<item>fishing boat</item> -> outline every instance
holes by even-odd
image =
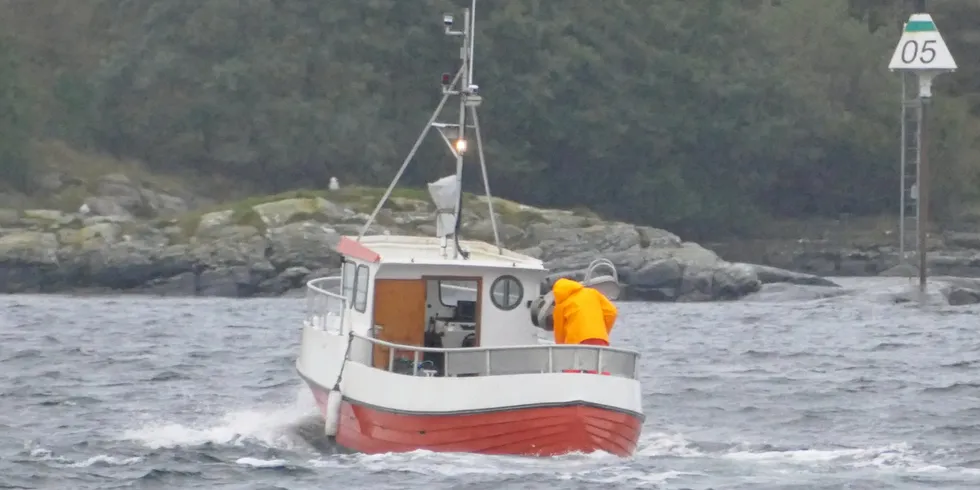
[[[444,15],[445,34],[462,39],[458,72],[442,75],[442,99],[357,237],[343,236],[335,249],[343,258],[340,276],[315,279],[307,283],[307,306],[296,369],[313,393],[324,420],[324,434],[345,449],[366,453],[406,452],[415,450],[536,456],[602,451],[624,457],[634,454],[644,419],[637,373],[638,353],[630,349],[589,345],[559,345],[548,339],[548,315],[555,300],[547,291],[548,271],[540,260],[505,248],[501,243],[488,180],[477,108],[483,100],[473,82],[473,43],[475,0],[457,30],[452,15]],[[456,160],[455,173],[427,184],[435,209],[435,237],[367,233],[427,134],[435,127]],[[474,139],[495,243],[461,238],[463,162],[471,135]],[[620,283],[612,263],[598,257],[585,273],[584,282],[616,300]],[[451,123],[437,122],[449,98],[459,98],[458,120]]]

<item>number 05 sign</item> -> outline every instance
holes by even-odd
[[[936,51],[935,46],[936,40],[931,40],[918,41],[913,38],[903,42],[901,48],[901,63],[908,65],[918,62],[924,65],[928,65],[936,60]]]
[[[889,70],[896,70],[918,72],[924,75],[934,75],[955,70],[957,66],[943,39],[929,14],[918,13],[912,15],[906,24],[898,44],[889,64]]]

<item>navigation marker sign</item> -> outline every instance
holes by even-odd
[[[930,173],[926,149],[927,143],[926,131],[927,121],[926,113],[932,96],[932,83],[934,78],[940,74],[955,71],[957,66],[931,16],[925,13],[916,13],[911,15],[904,27],[902,35],[889,64],[889,70],[916,74],[919,84],[916,127],[916,173],[914,183],[916,209],[917,251],[919,262],[919,288],[923,294],[926,290],[928,269],[927,252],[927,232],[929,220],[929,180]],[[905,113],[907,106],[903,77],[903,107],[902,130],[903,151],[902,162],[902,193],[901,226],[904,226],[905,172],[906,130],[906,118]]]
[[[903,32],[889,64],[889,69],[893,71],[897,70],[913,72],[919,75],[920,85],[920,97],[931,97],[931,90],[932,80],[936,75],[957,70],[957,66],[931,16],[926,13],[915,13],[910,16],[909,20],[905,25]]]

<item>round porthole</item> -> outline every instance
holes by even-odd
[[[520,304],[524,294],[522,283],[512,275],[501,276],[494,280],[491,286],[491,302],[498,308],[505,311],[514,309]]]

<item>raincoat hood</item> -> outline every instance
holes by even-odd
[[[600,340],[608,344],[608,335],[612,328],[617,315],[616,307],[599,291],[589,288],[573,280],[562,278],[556,281],[552,287],[552,293],[555,301],[553,315],[553,328],[556,344],[577,344],[590,339]]]
[[[556,281],[552,287],[556,304],[557,303],[561,303],[567,300],[571,296],[584,288],[584,286],[578,282],[563,278],[561,278]]]

